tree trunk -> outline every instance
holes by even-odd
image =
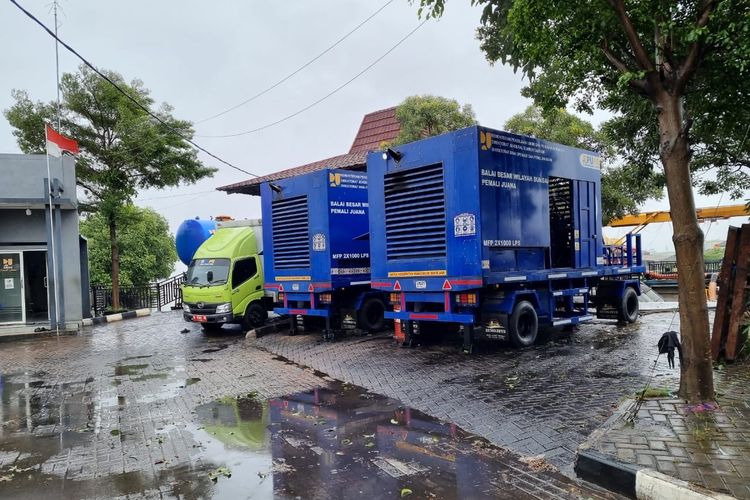
[[[110,245],[111,249],[111,264],[112,300],[112,306],[115,311],[120,310],[120,290],[119,281],[120,269],[119,250],[117,240],[116,223],[112,215],[109,220]]]
[[[664,92],[656,99],[660,137],[660,154],[666,177],[667,190],[673,227],[673,241],[675,249],[678,273],[680,326],[683,357],[680,367],[681,372],[679,396],[692,403],[714,400],[713,371],[711,355],[707,301],[705,291],[703,247],[704,237],[697,220],[689,166],[690,152],[681,99]]]

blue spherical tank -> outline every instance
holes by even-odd
[[[200,246],[205,241],[212,235],[216,228],[216,221],[212,220],[202,220],[197,218],[183,221],[178,228],[175,237],[176,250],[179,258],[185,265],[189,265],[195,253]]]

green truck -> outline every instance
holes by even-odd
[[[222,222],[218,224],[215,233],[202,244],[195,253],[187,271],[185,282],[182,287],[183,303],[183,316],[186,321],[199,323],[206,332],[217,331],[225,324],[241,324],[246,331],[264,324],[273,305],[273,299],[265,295],[261,252],[262,239],[258,236],[261,230],[260,221],[256,220]]]

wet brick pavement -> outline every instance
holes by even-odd
[[[571,335],[560,331],[548,332],[547,342],[530,349],[518,351],[505,344],[491,344],[470,356],[459,353],[458,344],[450,345],[442,344],[409,349],[396,347],[387,337],[348,337],[335,342],[322,342],[316,334],[293,336],[274,334],[255,340],[256,345],[298,363],[326,373],[333,377],[400,400],[406,404],[436,417],[450,421],[501,446],[525,456],[544,455],[547,460],[566,474],[573,475],[573,464],[577,448],[595,428],[602,424],[622,400],[643,386],[656,358],[656,344],[661,334],[670,327],[678,329],[680,318],[671,312],[643,316],[637,324],[622,326],[609,322],[588,323]],[[668,385],[677,383],[679,373],[668,369],[664,359],[655,370],[654,385]]]
[[[623,417],[612,423],[610,428],[603,431],[589,446],[615,460],[653,469],[708,488],[744,499],[750,499],[750,361],[725,366],[724,370],[715,372],[719,408],[714,411],[693,411],[681,400],[670,398],[646,400],[639,410],[633,425],[626,423],[627,412],[623,411]]]
[[[239,333],[204,336],[196,325],[184,323],[178,311],[85,329],[79,336],[49,337],[0,343],[0,498],[165,497],[201,498],[214,495],[227,497],[276,496],[286,499],[285,488],[297,482],[303,492],[305,475],[286,471],[284,462],[271,461],[267,432],[275,425],[255,401],[270,401],[284,406],[297,400],[283,396],[333,385],[332,380],[315,369],[390,397],[406,396],[408,404],[442,419],[454,420],[489,438],[515,434],[529,444],[543,442],[541,436],[558,434],[560,444],[569,439],[567,425],[579,426],[575,433],[583,432],[589,421],[579,415],[573,425],[567,416],[558,420],[542,417],[552,409],[565,407],[572,414],[580,400],[552,404],[542,380],[551,374],[562,379],[577,374],[578,351],[595,358],[623,342],[618,336],[638,336],[636,331],[623,331],[593,342],[594,332],[583,335],[584,341],[521,353],[503,350],[470,358],[453,355],[450,349],[401,350],[384,339],[358,338],[320,345],[314,335],[291,337],[279,335],[247,340]],[[490,468],[496,488],[511,485],[526,497],[542,498],[601,497],[608,495],[553,472],[537,469],[500,454],[501,464]],[[410,444],[406,438],[415,430],[388,417],[378,429],[392,427],[402,450],[417,450],[423,443]],[[535,386],[535,403],[523,403],[527,416],[506,411],[508,397],[520,404],[519,393],[527,393]],[[308,443],[306,448],[332,461],[341,453]],[[316,403],[311,408],[313,419],[331,412]],[[289,412],[280,425],[290,420],[299,423],[301,411]],[[300,420],[303,430],[309,433],[319,421]],[[233,477],[222,477],[221,466],[232,463]],[[267,351],[274,350],[309,367],[299,366]],[[600,392],[589,391],[589,407],[602,398]],[[257,420],[241,425],[242,413],[256,415]],[[217,441],[242,441],[240,451]],[[609,410],[607,402],[593,413],[604,415]],[[366,474],[373,474],[373,463],[366,462]],[[274,442],[285,437],[276,427]],[[384,478],[382,469],[373,476],[377,482]],[[263,454],[253,447],[265,441]],[[541,421],[553,427],[539,431]],[[395,461],[378,467],[393,469]],[[342,497],[328,491],[324,497]],[[290,476],[286,486],[277,483]]]

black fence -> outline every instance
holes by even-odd
[[[180,286],[185,280],[185,273],[172,277],[160,282],[156,282],[146,285],[120,286],[120,308],[130,310],[146,308],[160,310],[165,306],[172,304],[176,308],[180,308],[182,304],[182,294]],[[112,309],[112,285],[91,285],[91,300],[93,316],[101,316]]]
[[[648,273],[653,274],[668,275],[677,273],[677,265],[676,261],[647,261],[646,264]],[[722,260],[714,260],[710,261],[704,261],[704,268],[706,274],[719,273],[721,269]]]

